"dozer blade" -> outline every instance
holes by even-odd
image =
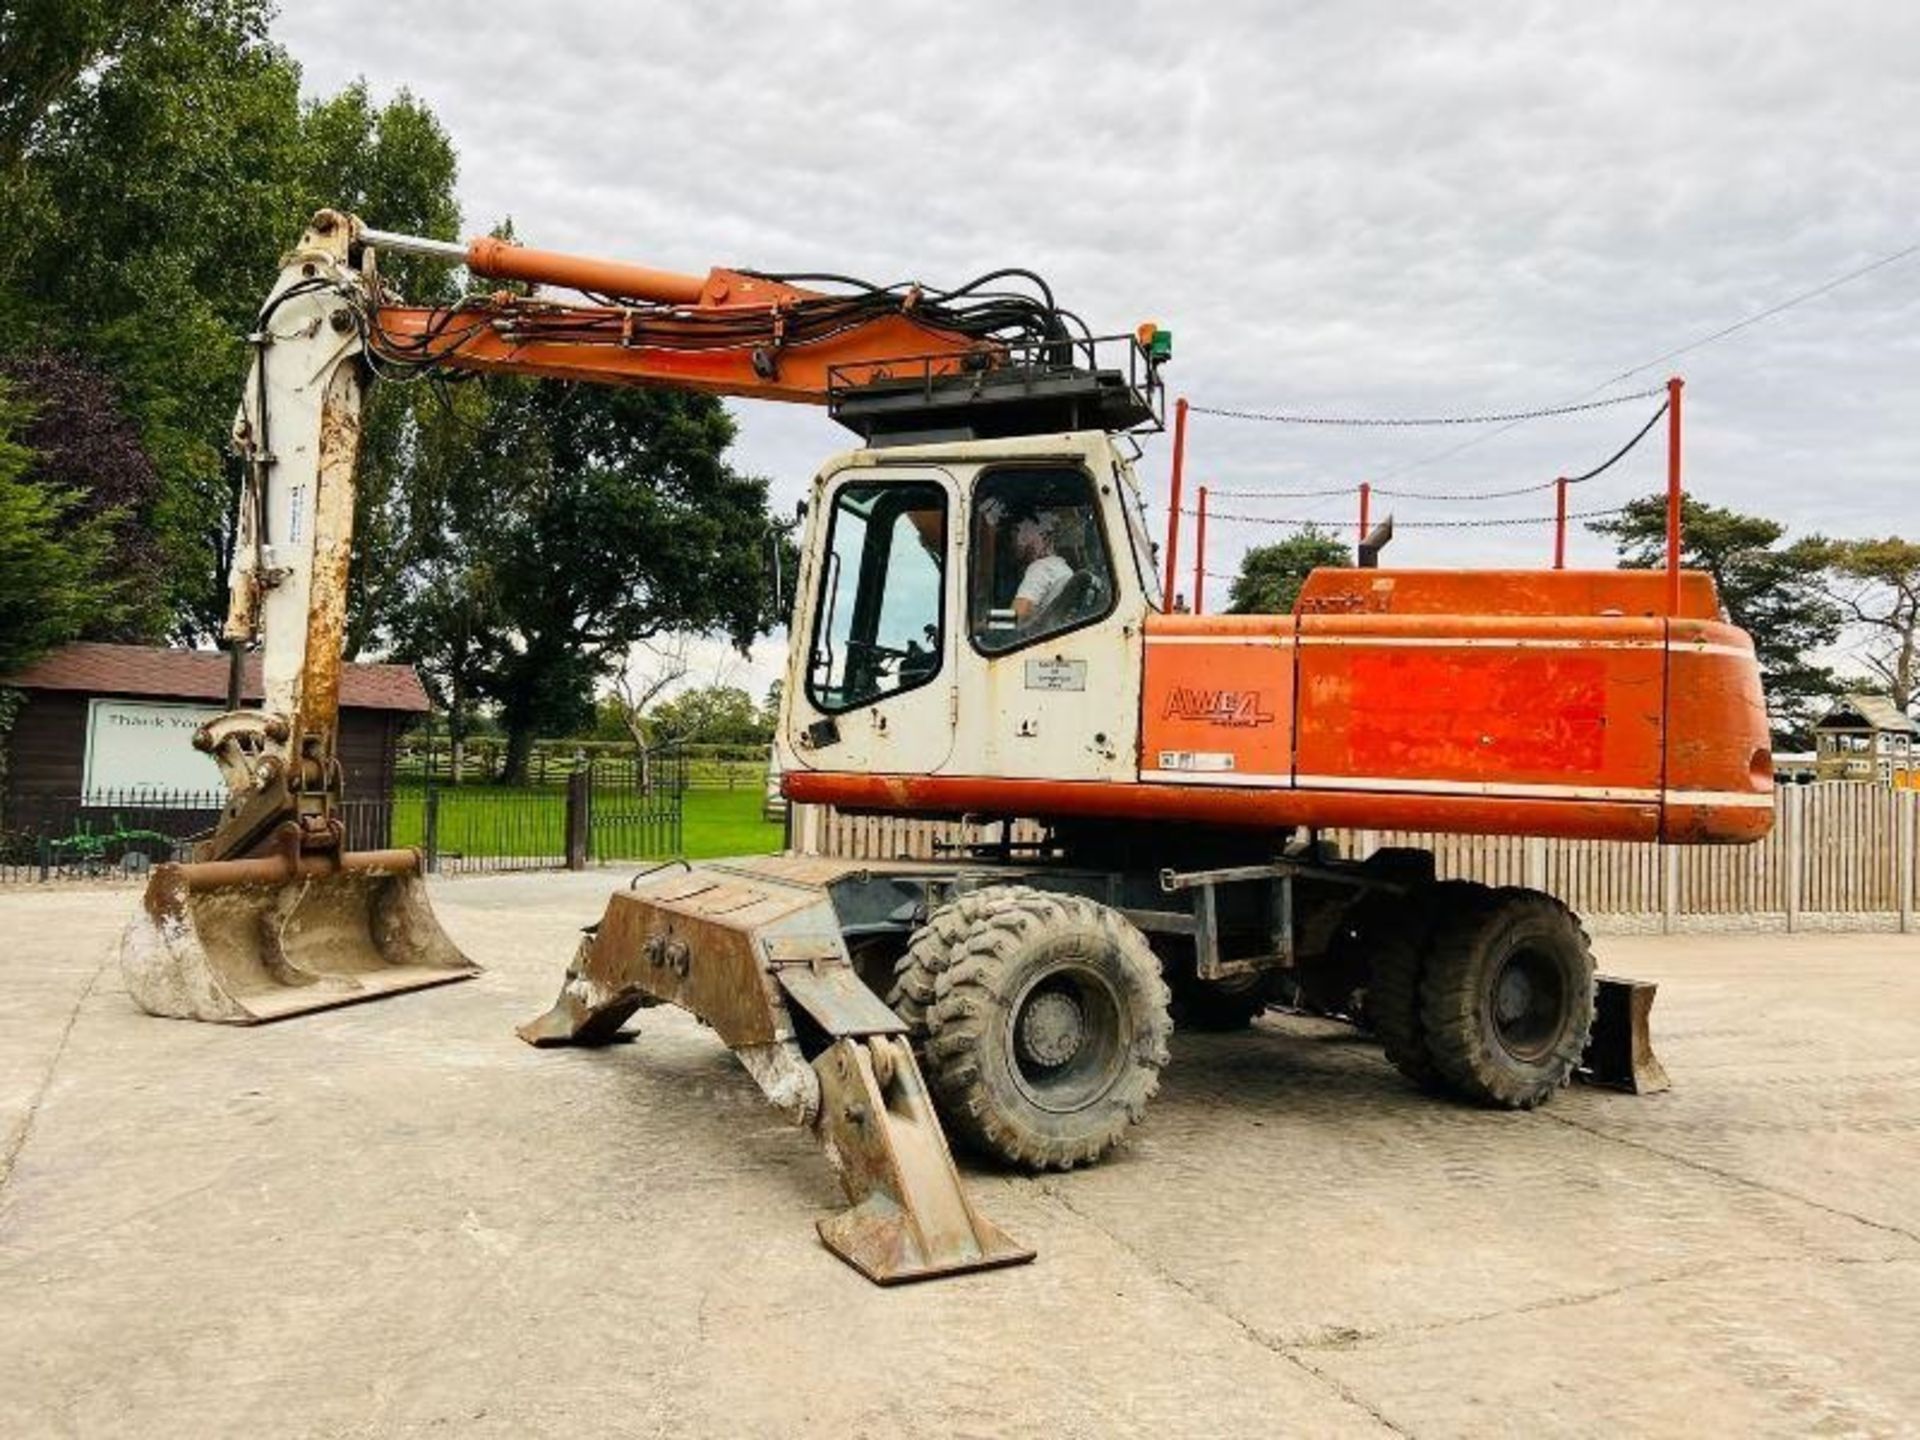
[[[829,897],[818,886],[717,866],[691,870],[616,893],[573,957],[554,1007],[517,1031],[534,1046],[606,1044],[638,1007],[676,1003],[713,1027],[776,1106],[816,1134],[852,1207],[817,1224],[826,1247],[870,1279],[884,1285],[1021,1263],[1034,1257],[973,1208],[960,1179],[901,1022],[860,980],[847,955]]]
[[[1595,1012],[1590,1038],[1577,1073],[1587,1082],[1636,1094],[1653,1094],[1671,1089],[1671,1082],[1651,1046],[1650,1013],[1657,989],[1655,983],[1596,975]]]
[[[480,969],[451,942],[430,910],[416,850],[380,850],[293,859],[285,856],[155,866],[141,908],[121,937],[120,966],[134,1001],[149,1014],[232,1024],[253,1024],[473,977]]]

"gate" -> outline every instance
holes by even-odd
[[[683,849],[683,806],[688,777],[688,763],[684,751],[656,751],[641,759],[624,758],[597,761],[588,768],[585,787],[587,819],[587,860],[596,862],[672,857]]]

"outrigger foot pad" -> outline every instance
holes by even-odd
[[[833,1156],[853,1208],[817,1223],[818,1234],[829,1249],[877,1284],[888,1285],[1029,1262],[1036,1256],[974,1210],[962,1186],[909,1043],[899,1034],[841,1039],[813,1062],[821,1084],[820,1138]]]
[[[1579,1078],[1593,1084],[1641,1095],[1663,1092],[1671,1088],[1671,1080],[1651,1048],[1650,1013],[1657,990],[1656,983],[1596,975],[1595,1014],[1589,1041],[1577,1071]]]

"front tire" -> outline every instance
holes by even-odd
[[[982,1152],[1032,1170],[1065,1169],[1099,1159],[1144,1113],[1168,1057],[1169,997],[1158,962],[1140,931],[1112,910],[1080,897],[1012,889],[976,892],[973,924],[934,979],[936,998],[928,1014],[927,1080],[952,1131]]]

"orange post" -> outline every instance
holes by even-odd
[[[1670,615],[1678,614],[1680,606],[1680,575],[1682,540],[1682,390],[1684,382],[1679,376],[1668,380],[1668,483],[1667,506],[1667,608]]]
[[[1359,487],[1359,503],[1358,538],[1361,543],[1365,542],[1369,533],[1370,501],[1371,490],[1370,483],[1362,481]]]
[[[1178,554],[1179,529],[1181,516],[1183,466],[1188,407],[1188,401],[1183,396],[1176,401],[1174,437],[1170,485],[1167,549],[1164,572],[1163,609],[1170,613],[1174,607]]]
[[[1567,505],[1567,493],[1568,479],[1559,476],[1556,480],[1556,516],[1555,539],[1553,569],[1560,570],[1565,568]]]
[[[1204,484],[1198,487],[1197,502],[1194,581],[1193,590],[1193,614],[1198,615],[1205,613],[1203,604],[1206,558],[1206,525],[1208,498],[1208,489]]]

